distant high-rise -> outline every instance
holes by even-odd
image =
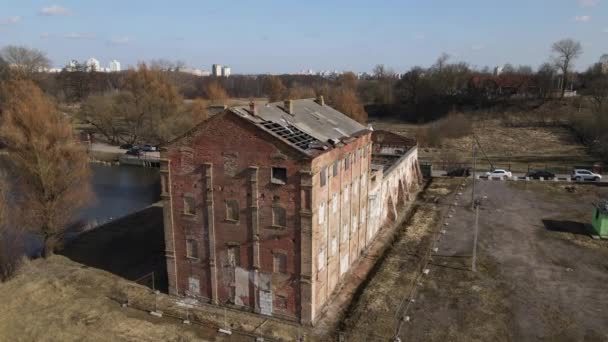
[[[222,65],[218,64],[213,64],[212,67],[212,75],[216,77],[218,77],[222,76]]]
[[[227,66],[224,66],[222,69],[222,76],[225,77],[229,77],[231,73],[231,68]]]
[[[117,72],[121,71],[121,63],[116,60],[111,60],[109,64],[109,71],[112,72]]]
[[[100,66],[100,62],[96,59],[91,57],[86,62],[86,67],[87,71],[102,71]]]

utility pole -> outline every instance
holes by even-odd
[[[472,271],[476,273],[476,254],[477,250],[478,230],[479,208],[480,203],[479,199],[478,199],[474,201],[475,215],[474,236],[473,252],[472,257]]]
[[[475,195],[476,175],[476,148],[475,144],[476,142],[475,140],[472,147],[473,149],[472,154],[473,152],[473,167],[472,171],[473,177],[472,189],[471,202],[472,209],[476,208],[475,207]]]

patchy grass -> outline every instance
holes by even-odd
[[[420,201],[415,204],[414,212],[410,220],[404,224],[399,235],[393,245],[386,253],[388,253],[372,279],[347,312],[341,326],[342,335],[349,341],[383,341],[390,340],[395,330],[401,301],[411,290],[419,272],[422,261],[431,241],[431,233],[438,225],[446,198],[462,180],[439,179],[434,181],[422,195]]]

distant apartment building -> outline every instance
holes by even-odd
[[[218,64],[213,64],[212,67],[212,76],[218,77],[222,76],[222,65]]]
[[[100,62],[96,59],[92,57],[85,62],[86,70],[89,71],[102,71],[100,64]]]
[[[222,76],[225,77],[229,77],[231,74],[231,68],[227,66],[223,66],[222,69]]]
[[[120,62],[116,60],[113,60],[109,62],[109,66],[108,68],[109,72],[120,72],[121,70],[121,66]]]
[[[164,204],[164,222],[169,291],[172,295],[185,296],[216,305],[239,309],[313,325],[349,271],[362,256],[382,228],[396,221],[401,207],[412,201],[421,179],[415,141],[389,132],[374,131],[325,104],[323,97],[310,99],[228,108],[161,148],[161,191]]]

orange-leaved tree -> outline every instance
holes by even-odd
[[[52,255],[62,244],[66,227],[74,217],[75,211],[85,205],[91,199],[90,182],[90,169],[85,148],[75,139],[72,127],[65,115],[59,112],[54,104],[33,82],[26,80],[11,80],[0,84],[0,138],[6,146],[9,161],[2,166],[11,168],[11,174],[16,175],[19,205],[23,211],[22,219],[24,224],[42,236],[44,243],[42,254],[46,256]]]

